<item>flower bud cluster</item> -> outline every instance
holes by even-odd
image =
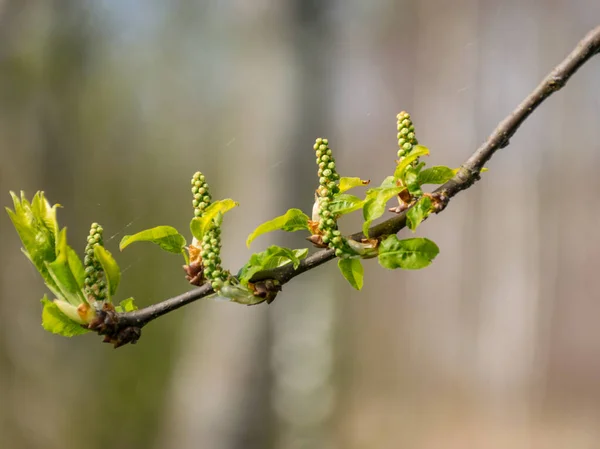
[[[413,146],[418,144],[415,134],[415,129],[410,116],[407,112],[403,111],[397,115],[397,128],[398,132],[397,136],[399,149],[397,155],[399,160],[404,157],[412,150]]]
[[[188,249],[190,254],[190,264],[184,267],[186,270],[188,280],[195,285],[200,285],[206,281],[210,282],[214,290],[218,293],[230,277],[230,273],[222,269],[220,253],[221,249],[221,217],[219,216],[213,220],[200,241],[194,238]],[[202,217],[207,207],[211,204],[212,198],[210,194],[209,187],[205,177],[201,172],[196,172],[193,176],[191,181],[192,187],[194,213],[195,217]]]
[[[221,264],[220,249],[221,251],[221,229],[219,225],[215,223],[206,233],[202,238],[201,251],[201,255],[205,278],[210,281],[214,290],[218,293],[230,276],[229,272],[222,269]]]
[[[200,172],[196,172],[193,176],[191,180],[191,191],[193,195],[193,199],[192,204],[194,208],[194,213],[196,217],[201,216],[206,208],[210,205],[212,199],[209,190],[207,182],[206,184],[205,176]]]
[[[104,271],[100,263],[94,255],[94,248],[98,245],[103,246],[103,237],[102,239],[103,228],[97,223],[93,223],[90,230],[85,251],[84,263],[85,271],[84,290],[89,302],[106,300],[108,296],[107,284],[104,278]]]
[[[341,257],[344,253],[344,239],[337,227],[337,223],[336,218],[331,209],[331,204],[335,195],[339,193],[339,189],[338,182],[340,177],[336,170],[335,160],[332,155],[332,152],[328,145],[328,139],[318,138],[313,147],[316,153],[316,158],[318,167],[319,187],[317,191],[318,215],[320,217],[318,228],[322,235],[322,239],[323,243],[336,250],[336,256]]]

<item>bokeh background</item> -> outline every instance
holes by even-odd
[[[325,448],[600,448],[600,307],[599,270],[600,66],[599,57],[582,68],[565,88],[541,107],[494,158],[480,183],[453,199],[446,212],[427,221],[417,232],[438,242],[442,252],[430,268],[416,272],[387,271],[367,262],[364,291],[353,292],[332,263],[293,280],[273,304],[250,307],[211,301],[196,302],[147,326],[138,345],[113,350],[95,335],[67,339],[45,333],[40,325],[43,282],[19,250],[20,243],[5,213],[0,218],[0,445],[3,449],[136,448]],[[134,296],[141,307],[187,290],[179,258],[142,243],[117,253],[122,235],[165,223],[186,231],[191,214],[189,178],[196,169],[205,172],[215,197],[237,199],[242,205],[225,217],[223,261],[235,271],[250,256],[244,238],[257,224],[295,206],[310,212],[317,177],[312,146],[315,136],[329,137],[342,174],[380,181],[394,169],[396,112],[411,111],[420,141],[433,151],[427,163],[459,166],[553,66],[560,62],[586,32],[600,22],[600,2],[593,0],[213,0],[0,0],[0,204],[10,205],[8,190],[45,191],[50,200],[62,204],[58,220],[69,229],[70,244],[82,252],[91,221],[103,223],[110,248],[125,271],[118,299]],[[252,246],[256,252],[273,243],[305,248],[302,236],[280,233],[259,238]],[[360,228],[360,218],[349,217],[341,224],[348,233]]]

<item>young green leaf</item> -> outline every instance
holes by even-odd
[[[429,153],[429,149],[421,145],[415,145],[408,155],[403,158],[397,166],[394,173],[394,178],[399,179],[404,179],[404,173],[409,165],[410,165],[421,156],[428,155]]]
[[[430,214],[432,210],[432,205],[431,200],[428,196],[424,196],[418,200],[416,204],[407,211],[407,226],[413,231],[415,231],[419,224]]]
[[[90,331],[76,322],[68,318],[59,308],[56,304],[48,299],[45,295],[41,301],[43,305],[42,318],[42,325],[44,329],[50,332],[64,336],[70,337],[83,334]]]
[[[31,209],[33,216],[38,218],[49,231],[54,234],[56,239],[58,236],[59,228],[56,216],[56,212],[58,205],[50,206],[50,203],[46,200],[43,192],[39,191],[33,197],[31,205]],[[24,192],[21,192],[21,197],[24,198]]]
[[[223,200],[219,200],[212,203],[206,208],[201,216],[193,218],[190,223],[190,229],[193,235],[197,240],[201,241],[204,235],[212,224],[214,219],[218,217],[219,214],[224,214],[240,204],[230,199],[225,199]]]
[[[343,193],[348,190],[355,187],[368,185],[371,182],[368,180],[363,180],[358,177],[341,177],[339,181],[339,193]]]
[[[357,290],[361,290],[363,286],[364,269],[359,259],[338,259],[338,266],[340,271],[344,277],[350,284],[354,288]]]
[[[353,195],[347,194],[337,194],[334,198],[330,205],[329,210],[336,216],[341,216],[355,211],[363,207],[363,200]]]
[[[134,302],[134,299],[135,298],[131,297],[121,301],[119,305],[115,307],[115,310],[119,313],[121,313],[130,312],[138,309]]]
[[[109,299],[115,294],[120,281],[121,273],[118,265],[110,252],[100,245],[96,245],[94,248],[94,255],[101,265],[105,274],[108,287]]]
[[[405,187],[379,187],[369,190],[363,204],[363,217],[365,221],[363,224],[363,233],[368,237],[368,230],[372,222],[373,221],[381,216],[386,210],[386,205],[388,201],[400,193]]]
[[[22,242],[24,248],[23,252],[29,259],[40,273],[48,287],[56,294],[60,290],[48,272],[47,263],[53,262],[56,257],[56,240],[58,236],[58,224],[56,220],[56,209],[58,205],[50,207],[44,196],[43,192],[37,192],[33,199],[33,205],[29,203],[23,191],[20,198],[16,196],[14,192],[10,192],[14,205],[14,211],[8,208],[6,210]]]
[[[86,302],[82,289],[82,285],[72,272],[69,262],[69,249],[66,238],[66,227],[59,232],[58,241],[56,248],[58,254],[54,262],[46,263],[47,269],[53,281],[53,285],[56,285],[60,291],[62,297],[71,304],[75,306]]]
[[[174,228],[170,226],[159,226],[139,232],[133,235],[127,235],[122,238],[119,247],[121,251],[132,243],[144,241],[155,243],[164,250],[173,253],[179,254],[183,252],[186,242],[185,238]]]
[[[85,274],[83,263],[75,251],[71,247],[67,247],[68,264],[71,271],[77,283],[82,290],[84,286]]]
[[[239,282],[246,283],[257,273],[261,271],[280,267],[289,264],[293,264],[293,268],[297,268],[301,260],[305,258],[308,253],[308,249],[292,249],[281,247],[276,245],[272,245],[263,252],[252,254],[249,260],[242,268],[238,274]]]
[[[380,188],[400,187],[400,184],[398,180],[393,176],[387,176],[382,182],[380,186]],[[372,190],[370,188],[367,192],[367,193]]]
[[[418,178],[420,170],[426,165],[423,163],[421,163],[416,166],[411,165],[407,167],[404,173],[403,183],[407,186],[408,191],[412,196],[419,197],[423,194],[421,186],[418,182]]]
[[[415,238],[400,240],[394,235],[390,235],[380,244],[378,260],[381,266],[388,269],[394,269],[398,268],[407,269],[420,269],[428,266],[439,253],[439,249],[434,242],[425,238]]]
[[[251,242],[259,236],[266,233],[278,230],[282,230],[288,232],[295,232],[301,230],[309,230],[308,223],[309,217],[299,209],[289,209],[284,215],[277,217],[258,226],[248,237],[246,243],[249,248],[251,243]]]
[[[418,176],[418,182],[420,185],[431,184],[443,184],[445,183],[454,177],[458,170],[459,169],[452,169],[448,167],[444,166],[435,166],[421,171]]]

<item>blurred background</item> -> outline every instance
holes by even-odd
[[[0,448],[139,448],[325,448],[600,448],[600,290],[595,277],[600,266],[599,200],[600,178],[600,57],[585,65],[563,90],[543,105],[493,159],[481,183],[454,198],[445,212],[427,221],[417,232],[436,241],[442,250],[432,266],[417,272],[388,271],[366,262],[364,291],[353,292],[332,263],[293,280],[272,305],[248,306],[201,300],[148,325],[139,344],[114,350],[92,334],[70,340],[44,332],[40,325],[43,282],[19,250],[21,244],[5,213],[0,216]],[[235,272],[250,255],[244,240],[257,224],[295,206],[310,212],[317,180],[312,144],[317,136],[329,137],[341,175],[366,177],[377,184],[394,169],[397,112],[411,112],[420,142],[432,150],[427,164],[458,166],[600,19],[600,2],[593,0],[253,0],[188,1],[130,0],[0,0],[0,204],[11,205],[8,190],[45,191],[51,202],[60,202],[59,221],[69,229],[69,242],[81,253],[91,221],[99,221],[124,273],[118,300],[133,295],[141,307],[188,290],[179,258],[142,243],[118,253],[121,236],[164,223],[186,232],[192,213],[189,180],[196,169],[205,172],[215,198],[234,198],[242,205],[225,217],[223,260]],[[296,248],[307,247],[301,235],[274,233],[254,241],[254,252],[274,243]],[[360,229],[360,217],[348,217],[340,224],[347,233]]]

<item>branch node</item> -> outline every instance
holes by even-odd
[[[98,311],[95,319],[88,325],[88,329],[95,331],[100,335],[104,335],[103,342],[113,344],[115,349],[128,343],[135,344],[141,336],[141,327],[135,326],[121,326],[119,315],[115,310],[113,304],[105,303],[100,311]]]
[[[282,287],[279,281],[272,279],[265,279],[252,284],[249,284],[254,292],[254,296],[264,299],[269,304],[273,302],[277,295],[282,289]]]

